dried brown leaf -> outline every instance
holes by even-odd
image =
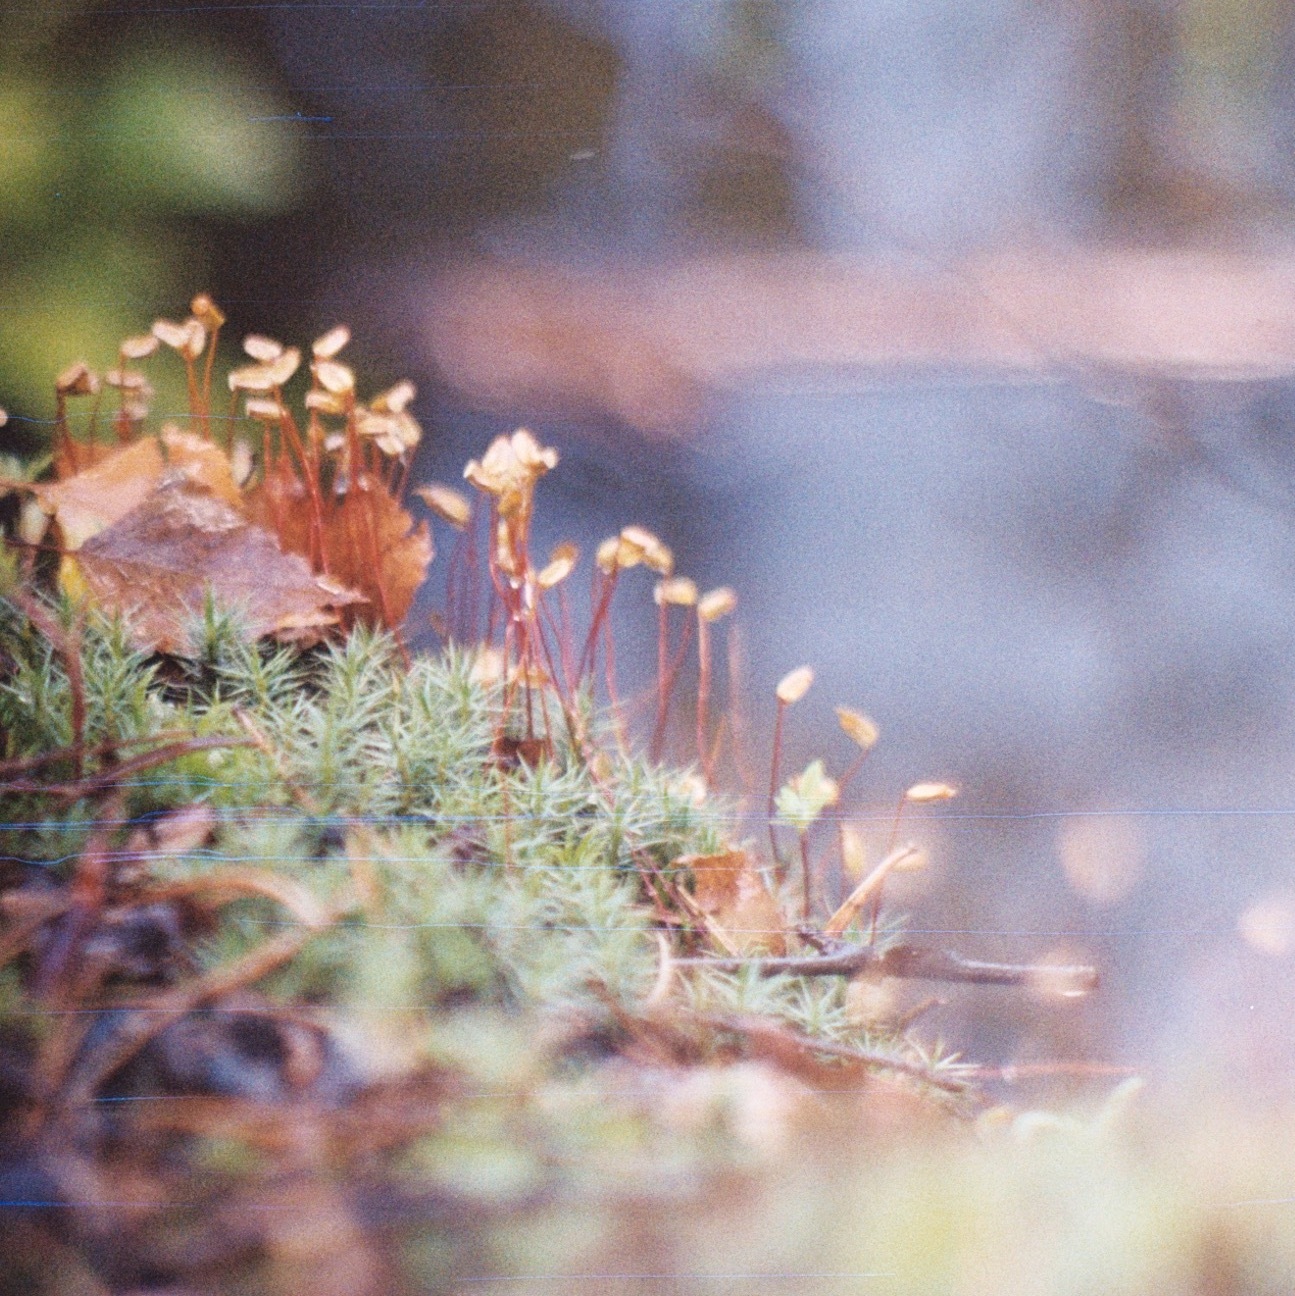
[[[364,612],[393,628],[403,622],[435,552],[426,520],[415,525],[413,518],[378,480],[366,476],[334,507],[323,531],[330,575],[362,593],[368,601]]]
[[[717,854],[684,856],[675,861],[676,867],[686,867],[692,872],[694,881],[693,895],[699,908],[721,929],[729,944],[740,954],[764,953],[781,954],[786,950],[786,919],[744,850],[732,849]]]
[[[365,473],[351,490],[325,498],[322,540],[328,575],[368,600],[359,615],[392,627],[398,626],[405,617],[435,551],[426,521],[417,524],[379,480]],[[249,496],[249,513],[257,522],[276,533],[284,551],[310,557],[312,550],[312,514],[309,493],[290,466],[285,463]]]
[[[241,508],[241,494],[235,481],[232,464],[226,451],[214,442],[172,426],[162,428],[161,440],[165,450],[167,466],[170,470],[182,472],[189,481],[207,489],[232,507]]]
[[[123,448],[115,448],[85,470],[58,482],[34,487],[33,491],[45,509],[56,517],[62,532],[64,547],[76,550],[92,536],[111,525],[141,504],[153,490],[165,470],[165,463],[158,440],[146,437]],[[78,446],[78,454],[91,448]]]
[[[200,609],[209,590],[221,604],[242,610],[249,631],[256,636],[281,633],[295,639],[320,637],[323,630],[338,622],[338,609],[361,600],[360,594],[321,583],[299,555],[282,553],[274,538],[204,487],[185,481],[163,483],[137,508],[86,542],[76,556],[75,563],[88,595],[101,609],[124,616],[134,641],[145,649],[182,653],[189,649],[185,625]]]

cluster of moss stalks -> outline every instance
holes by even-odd
[[[704,946],[685,904],[688,858],[720,851],[731,806],[698,796],[695,779],[602,746],[596,760],[557,741],[532,765],[499,743],[501,691],[470,651],[407,660],[390,637],[367,629],[311,651],[250,641],[234,618],[207,607],[188,659],[148,656],[132,648],[124,626],[41,601],[11,575],[10,599],[0,612],[0,728],[5,746],[0,995],[0,1106],[3,1197],[28,1205],[0,1216],[27,1291],[83,1270],[117,1286],[159,1277],[194,1284],[271,1267],[290,1290],[318,1279],[319,1264],[360,1266],[340,1291],[392,1280],[390,1234],[418,1239],[415,1285],[456,1272],[476,1231],[501,1214],[512,1222],[561,1196],[589,1194],[599,1160],[608,1178],[659,1161],[635,1191],[670,1191],[679,1154],[654,1142],[655,1085],[766,1056],[783,1069],[838,1072],[843,1085],[887,1068],[913,1091],[956,1106],[964,1084],[897,1033],[867,1034],[847,1014],[843,980],[670,967],[671,955]],[[325,1216],[346,1245],[297,1248]],[[700,1159],[716,1174],[741,1150],[733,1139]]]
[[[361,402],[340,325],[302,351],[252,334],[221,417],[213,394],[224,313],[202,293],[185,319],[124,340],[103,375],[78,362],[57,377],[54,454],[41,465],[6,464],[0,651],[0,1226],[12,1240],[4,1279],[22,1290],[267,1284],[274,1290],[423,1290],[463,1273],[478,1233],[577,1202],[610,1201],[617,1178],[652,1197],[668,1191],[684,1154],[717,1174],[733,1157],[717,1148],[672,1151],[658,1139],[661,1109],[679,1105],[687,1077],[735,1076],[744,1063],[856,1084],[880,1072],[917,1102],[953,1109],[968,1101],[964,1077],[908,1040],[899,1024],[863,1026],[848,1013],[845,978],[790,975],[735,955],[788,948],[791,906],[731,843],[733,807],[706,793],[707,780],[632,754],[614,684],[608,610],[620,571],[642,564],[658,574],[661,653],[653,753],[659,751],[688,637],[670,646],[670,608],[695,608],[699,663],[696,726],[703,774],[710,775],[709,625],[733,609],[731,590],[701,595],[651,533],[629,526],[598,549],[591,624],[578,651],[562,586],[578,561],[568,544],[537,570],[530,537],[536,483],[558,459],[524,430],[498,439],[465,470],[483,509],[444,485],[416,492],[459,537],[450,560],[442,656],[412,658],[398,632],[432,554],[430,532],[401,506],[419,430],[407,381]],[[189,418],[149,432],[153,382],[140,366],[159,354],[183,361]],[[605,721],[592,702],[600,650],[611,708]],[[89,401],[85,436],[73,436],[72,405]],[[116,392],[110,430],[98,425],[107,391]]]
[[[65,398],[98,391],[85,365],[59,378],[60,490],[9,480],[24,498],[0,571],[0,1293],[346,1293],[591,1290],[764,1292],[811,1281],[816,1291],[921,1293],[1278,1290],[1287,1254],[1244,1213],[1219,1217],[1181,1193],[1188,1161],[1225,1196],[1261,1198],[1272,1158],[1238,1168],[1233,1130],[1176,1149],[1172,1172],[1132,1162],[1111,1138],[1138,1083],[1128,1082],[1085,1119],[993,1108],[972,1086],[973,1074],[852,993],[859,978],[899,975],[1022,985],[1037,973],[909,948],[877,911],[882,880],[915,852],[893,849],[817,929],[810,836],[843,785],[816,763],[776,792],[782,714],[810,685],[806,667],[778,685],[767,865],[734,841],[738,806],[711,792],[716,748],[709,716],[710,625],[733,609],[732,591],[698,592],[651,533],[630,526],[598,549],[589,634],[578,652],[561,590],[577,559],[565,545],[538,571],[529,552],[534,485],[557,458],[523,432],[499,440],[465,474],[487,501],[486,581],[474,574],[472,509],[448,487],[417,492],[461,538],[451,559],[444,654],[412,657],[394,631],[432,550],[399,505],[413,437],[407,383],[361,406],[338,329],[315,342],[303,434],[279,391],[300,358],[266,338],[247,339],[255,363],[229,375],[264,431],[259,467],[245,444],[212,439],[212,353],[223,316],[202,297],[191,320],[122,344],[115,449],[72,444]],[[346,571],[363,612],[268,615],[283,644],[201,596],[200,532],[164,535],[187,565],[152,588],[150,612],[180,619],[150,641],[131,620],[131,582],[76,581],[109,562],[103,508],[129,533],[112,474],[77,473],[154,453],[160,498],[225,496],[232,526],[270,520],[285,554],[297,546],[305,589],[349,558],[356,501],[377,560]],[[631,746],[614,684],[608,610],[620,571],[641,564],[656,570],[660,639],[655,725],[644,757]],[[696,615],[698,773],[658,762],[688,639],[671,644],[671,607]],[[147,381],[126,367],[160,340],[185,359],[192,417],[147,447]],[[877,735],[866,716],[841,708],[841,725],[865,754]],[[774,813],[800,844],[800,874],[779,858]],[[501,647],[477,643],[481,593]],[[899,804],[952,795],[943,784],[917,784]],[[841,827],[842,862],[862,865],[862,846]],[[593,703],[600,643],[609,711]],[[186,578],[192,586],[177,609],[156,602]]]

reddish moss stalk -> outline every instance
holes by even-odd
[[[696,739],[698,759],[705,779],[709,783],[710,776],[706,743],[706,734],[708,726],[708,712],[711,677],[711,662],[709,622],[699,614],[697,620],[699,670],[698,677],[696,716]]]

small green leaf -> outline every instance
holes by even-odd
[[[776,807],[779,821],[803,833],[815,822],[824,809],[836,803],[839,793],[838,783],[827,775],[822,759],[816,759],[809,764],[803,772],[791,778],[777,794]]]

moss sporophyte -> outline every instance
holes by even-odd
[[[362,401],[340,326],[302,352],[254,334],[227,379],[228,408],[213,399],[223,313],[204,295],[186,319],[125,340],[106,374],[77,363],[57,380],[53,453],[46,471],[13,472],[0,613],[0,836],[0,1059],[13,1082],[3,1113],[5,1136],[61,1193],[121,1155],[157,1195],[130,1240],[145,1266],[158,1258],[170,1203],[193,1199],[199,1164],[217,1137],[256,1149],[260,1170],[207,1179],[198,1197],[279,1183],[301,1153],[260,1133],[268,1105],[323,1132],[332,1162],[390,1187],[410,1150],[472,1128],[484,1147],[572,1147],[571,1116],[605,1080],[758,1064],[779,1077],[894,1094],[965,1116],[982,1104],[971,1069],[915,1034],[915,1013],[863,1011],[855,986],[915,978],[1037,986],[1040,968],[980,962],[912,945],[880,907],[885,879],[922,861],[897,835],[872,863],[844,802],[877,729],[859,710],[837,710],[857,756],[838,778],[819,760],[782,784],[778,756],[785,713],[813,683],[805,666],[777,686],[767,814],[768,856],[740,835],[753,827],[750,797],[715,791],[725,771],[747,768],[746,736],[714,699],[712,654],[738,599],[727,587],[700,593],[651,530],[629,525],[599,546],[590,570],[589,624],[578,633],[566,593],[581,564],[571,543],[537,560],[531,539],[539,485],[560,457],[525,428],[497,438],[464,472],[476,498],[438,482],[408,488],[419,430],[407,381]],[[656,575],[657,676],[649,697],[620,697],[610,612],[623,574],[638,566]],[[438,654],[412,655],[402,628],[433,556],[432,520],[450,541]],[[146,363],[163,349],[181,358],[190,412],[151,431]],[[556,1150],[491,1199],[519,1209],[568,1172]],[[117,1099],[189,1095],[181,1151],[162,1108]],[[502,1084],[522,1102],[480,1115],[467,1096]],[[1091,989],[1092,969],[1048,967],[1049,986]],[[908,788],[898,809],[954,795],[934,782]],[[469,1215],[480,1208],[466,1179],[445,1188]],[[788,878],[778,846],[791,831],[801,867]],[[696,764],[683,769],[665,759],[686,745]],[[190,1281],[177,1260],[167,1281]]]

